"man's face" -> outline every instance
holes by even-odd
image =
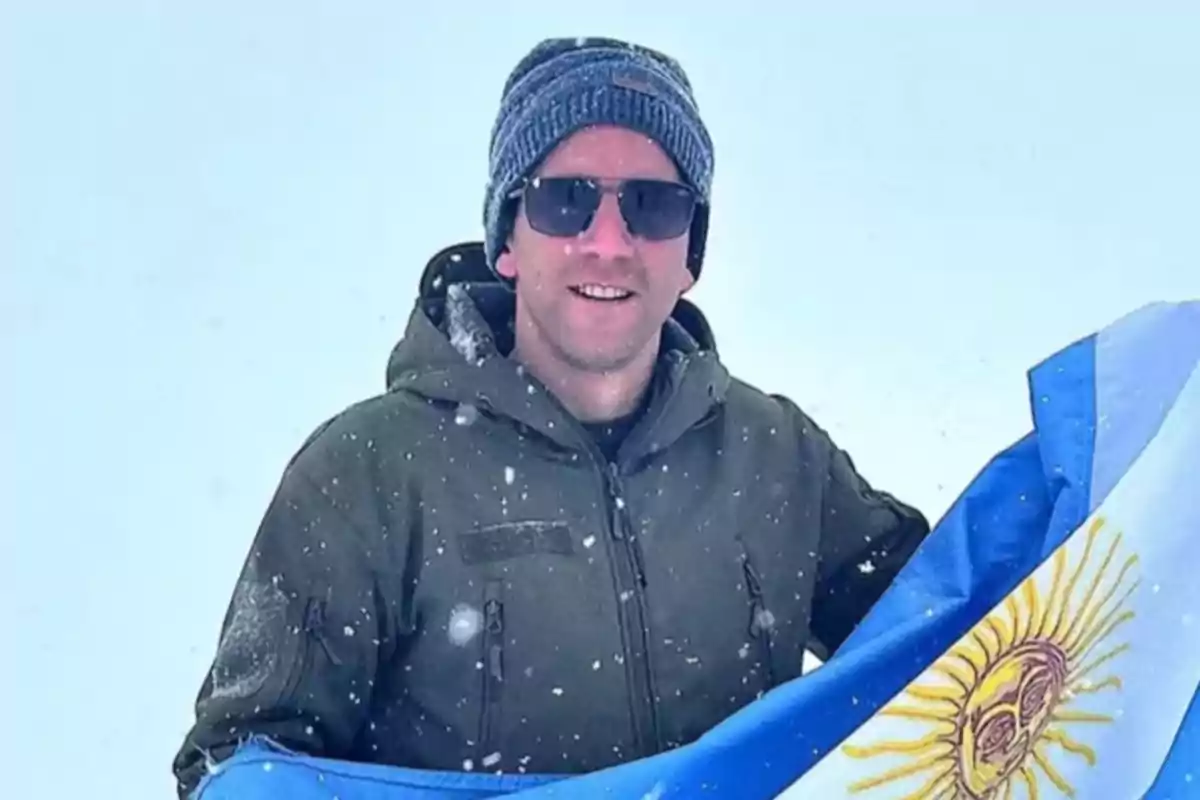
[[[503,276],[516,279],[517,319],[519,343],[537,340],[537,347],[573,368],[590,372],[612,372],[629,364],[650,349],[657,350],[661,328],[679,298],[694,282],[687,267],[688,235],[686,227],[680,235],[661,241],[633,235],[619,209],[616,193],[608,190],[584,232],[564,237],[547,235],[532,228],[522,200],[507,251],[499,256],[496,269]],[[676,166],[657,143],[631,130],[607,126],[585,129],[565,140],[543,162],[536,178],[568,177],[591,177],[610,189],[623,179],[680,180]]]

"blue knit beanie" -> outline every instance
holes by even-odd
[[[683,178],[700,196],[690,235],[688,267],[697,278],[701,270],[707,233],[714,160],[713,144],[701,118],[685,71],[673,58],[648,47],[608,38],[550,38],[539,43],[518,63],[506,81],[499,111],[491,134],[488,183],[484,205],[485,254],[492,271],[512,229],[516,204],[508,196],[564,138],[585,127],[598,124],[617,125],[635,130],[655,140],[675,160]]]

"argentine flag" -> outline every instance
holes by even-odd
[[[685,748],[592,774],[574,777],[443,773],[337,762],[288,753],[267,740],[253,739],[204,779],[196,800],[473,800],[497,796],[522,800],[664,800],[678,798],[913,800],[1026,800],[1054,798],[1117,800],[1200,798],[1200,500],[1200,302],[1145,306],[1049,358],[1028,372],[1033,430],[985,465],[861,626],[834,657],[809,675],[779,687]]]

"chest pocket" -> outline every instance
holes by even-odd
[[[499,731],[502,695],[505,678],[505,642],[504,591],[503,582],[498,580],[488,580],[484,592],[482,633],[481,638],[481,703],[478,738],[480,763],[485,767],[493,766],[490,762],[497,758],[493,754],[499,752]]]
[[[456,538],[462,564],[479,572],[483,581],[481,601],[482,617],[478,642],[478,689],[480,700],[477,729],[471,737],[476,744],[475,763],[485,768],[494,768],[502,757],[501,743],[504,738],[504,717],[508,662],[506,638],[513,636],[507,625],[506,584],[523,571],[517,564],[532,557],[571,557],[576,555],[576,546],[569,527],[562,521],[527,520],[493,524],[464,531]],[[524,625],[536,624],[536,620],[524,619]],[[529,617],[527,609],[521,615]]]
[[[466,528],[454,534],[454,558],[441,560],[442,573],[426,572],[422,582],[439,607],[434,618],[450,613],[452,640],[460,645],[449,649],[441,645],[442,632],[431,626],[421,664],[430,704],[437,704],[440,717],[451,721],[465,760],[481,771],[589,771],[609,766],[632,751],[620,628],[603,535],[583,520],[507,520]]]

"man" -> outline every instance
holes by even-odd
[[[387,393],[345,410],[317,430],[292,459],[266,512],[230,604],[216,658],[197,701],[197,720],[174,764],[184,797],[206,769],[253,733],[311,755],[436,769],[575,773],[594,770],[688,743],[774,686],[799,675],[806,646],[827,654],[837,649],[929,531],[921,514],[868,486],[824,432],[788,399],[762,393],[727,374],[702,313],[681,297],[702,272],[714,152],[682,68],[660,52],[606,39],[543,41],[520,62],[507,82],[493,135],[483,244],[448,248],[428,263],[408,328],[389,359]]]

